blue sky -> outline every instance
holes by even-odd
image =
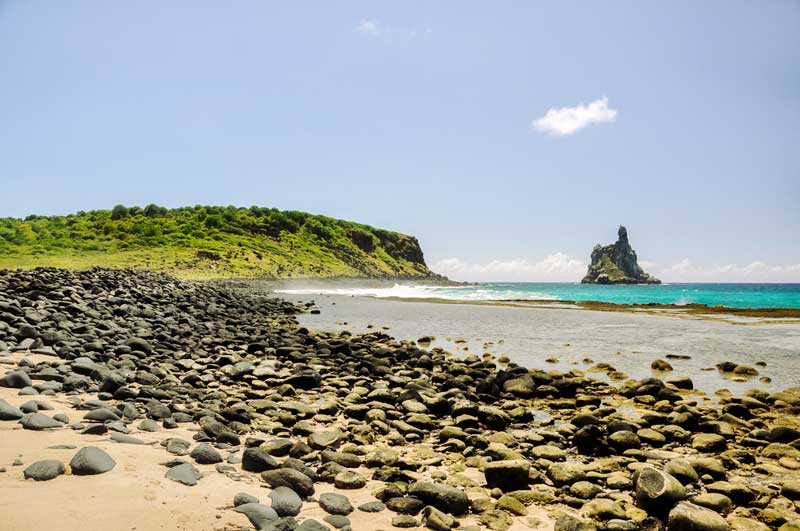
[[[613,241],[620,222],[628,226],[632,244],[652,271],[667,280],[800,280],[800,3],[791,0],[682,2],[335,2],[61,2],[0,1],[0,216],[66,213],[125,204],[254,204],[322,213],[414,234],[421,240],[428,262],[441,271],[463,279],[578,280],[594,243]]]

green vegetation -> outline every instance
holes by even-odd
[[[625,272],[612,262],[609,256],[606,254],[602,256],[600,263],[600,270],[601,274],[606,274],[611,282],[619,281],[625,278],[626,276]]]
[[[30,216],[24,219],[0,218],[0,268],[30,268],[40,266],[83,268],[94,266],[143,268],[166,271],[187,278],[215,278],[265,276],[279,278],[312,277],[428,277],[433,275],[426,266],[417,240],[413,237],[360,224],[302,212],[256,207],[247,208],[210,206],[200,206],[170,209],[151,204],[143,208],[118,205],[110,210],[99,210],[63,216]]]

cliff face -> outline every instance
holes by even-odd
[[[661,284],[660,280],[643,271],[638,264],[636,252],[632,249],[628,240],[627,231],[624,226],[620,226],[618,233],[618,240],[613,244],[605,246],[597,245],[593,249],[587,275],[582,279],[581,283],[606,284]]]

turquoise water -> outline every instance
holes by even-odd
[[[439,292],[444,298],[479,297],[487,296],[507,298],[534,299],[540,294],[545,299],[580,301],[593,301],[624,304],[641,304],[654,303],[683,305],[692,303],[737,308],[800,308],[800,284],[699,284],[695,283],[650,285],[620,285],[616,286],[563,283],[489,283],[467,288],[443,289]]]
[[[436,286],[396,284],[392,287],[358,287],[294,290],[277,290],[282,293],[347,295],[383,298],[389,297],[404,298],[433,298],[468,301],[513,300],[541,300],[592,301],[623,304],[645,304],[652,303],[682,305],[695,303],[711,306],[722,306],[734,308],[800,308],[800,284],[744,284],[682,283],[655,285],[589,285],[573,283],[482,283],[468,286]]]

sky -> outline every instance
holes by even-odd
[[[278,207],[339,217],[418,236],[431,268],[460,280],[578,281],[584,274],[593,245],[613,242],[619,224],[624,224],[646,270],[668,281],[800,281],[800,2],[789,0],[748,1],[602,2],[273,2],[147,1],[121,2],[0,0],[0,217],[20,217],[154,203],[170,207],[199,204]]]

